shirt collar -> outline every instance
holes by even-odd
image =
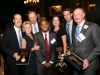
[[[21,30],[21,28],[17,28],[14,24],[14,28],[16,31]]]
[[[33,25],[37,25],[37,21],[35,24],[31,24]]]
[[[85,21],[84,19],[78,26],[81,26],[82,27]]]
[[[73,21],[72,19],[69,23],[66,23],[72,25]]]
[[[42,30],[43,35],[47,34],[48,36],[49,32],[48,30],[45,34]]]

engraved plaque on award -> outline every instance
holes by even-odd
[[[30,56],[31,52],[30,54],[31,51],[27,50],[19,50],[20,59],[17,61],[17,65],[28,65],[29,64]]]
[[[56,49],[57,55],[57,59],[60,60],[61,58],[61,54],[63,53],[63,49],[62,46],[57,46]]]
[[[65,60],[71,64],[72,65],[79,70],[82,70],[83,66],[83,59],[80,58],[80,57],[73,53],[69,54],[71,55],[65,56],[64,55]]]

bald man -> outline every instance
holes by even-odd
[[[74,71],[74,75],[96,75],[95,73],[99,66],[98,56],[100,53],[100,28],[97,24],[90,22],[86,21],[85,18],[85,12],[83,8],[76,8],[73,13],[73,15],[74,19],[77,24],[77,26],[75,29],[74,27],[73,38],[72,38],[74,46],[70,48],[70,51],[76,54],[83,59],[83,71],[81,72]]]
[[[37,16],[35,12],[33,11],[29,11],[28,14],[28,18],[32,25],[32,30],[33,34],[34,34],[40,31],[39,21],[38,23],[37,20]]]

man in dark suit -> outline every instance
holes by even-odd
[[[34,34],[40,31],[39,21],[38,23],[37,18],[37,16],[35,12],[33,11],[29,11],[28,14],[28,18],[32,25],[32,30],[33,34]]]
[[[86,21],[85,18],[85,12],[83,8],[76,8],[73,13],[73,15],[74,19],[77,24],[77,26],[74,30],[73,35],[73,45],[74,43],[73,47],[70,48],[70,51],[74,53],[83,59],[83,71],[81,72],[74,71],[74,75],[96,75],[95,73],[99,66],[98,56],[100,53],[100,28],[97,24],[90,22]]]
[[[42,19],[40,22],[40,26],[42,30],[43,31],[41,31],[34,35],[35,37],[35,43],[37,43],[40,47],[41,48],[37,51],[34,52],[36,52],[37,60],[37,65],[38,75],[52,75],[52,65],[54,62],[54,53],[56,42],[54,33],[50,32],[49,29],[49,24],[47,20],[46,19]]]
[[[20,50],[21,46],[21,40],[22,36],[21,29],[22,19],[21,15],[17,13],[17,14],[14,15],[13,18],[14,16],[13,20],[14,26],[10,29],[5,32],[2,39],[1,46],[2,50],[7,54],[7,65],[9,66],[10,74],[11,75],[25,75],[23,74],[22,73],[21,71],[22,71],[20,66],[17,66],[16,64],[16,60],[17,62],[20,58],[19,54],[18,56],[18,51]]]
[[[73,43],[72,40],[72,33],[73,29],[76,25],[77,24],[73,21],[72,17],[72,13],[73,13],[71,9],[69,8],[65,8],[67,9],[63,10],[63,15],[66,22],[62,23],[61,27],[65,30],[67,34],[66,33],[67,36],[67,40],[69,48]]]
[[[64,22],[61,26],[66,32],[67,37],[67,41],[69,48],[73,45],[72,36],[73,29],[76,27],[76,23],[73,21],[72,16],[72,10],[69,8],[65,8],[67,9],[63,10],[63,15],[66,22]],[[70,64],[68,63],[67,62],[68,67],[67,68],[67,74],[69,75],[73,75],[72,69],[73,70]]]

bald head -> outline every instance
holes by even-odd
[[[83,8],[76,8],[73,13],[74,20],[79,26],[80,22],[81,24],[82,22],[85,18],[85,13]]]
[[[28,14],[28,18],[31,23],[34,24],[37,22],[37,16],[35,12],[31,11],[29,11]]]

